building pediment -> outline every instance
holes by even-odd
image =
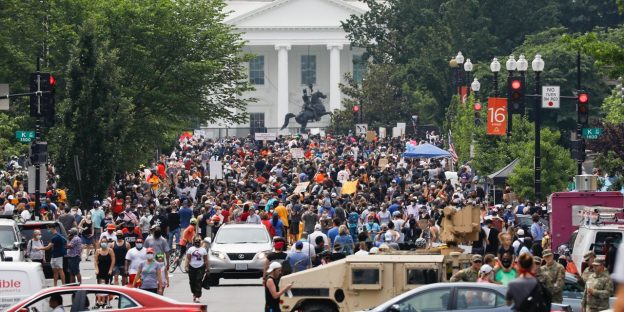
[[[225,22],[234,26],[239,29],[303,28],[341,28],[340,22],[346,20],[353,14],[363,14],[365,11],[343,0],[276,0],[242,14],[226,19]]]

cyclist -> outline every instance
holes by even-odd
[[[180,254],[185,256],[187,248],[188,247],[193,243],[193,240],[196,234],[197,219],[195,218],[191,218],[189,226],[185,229],[184,230],[179,244],[180,246]]]

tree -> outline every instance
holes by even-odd
[[[60,114],[64,115],[63,122],[52,133],[56,157],[56,164],[64,181],[73,196],[80,196],[82,202],[87,202],[93,196],[102,196],[112,180],[118,165],[124,156],[121,146],[125,143],[130,134],[133,106],[129,98],[125,97],[121,91],[123,71],[118,65],[118,50],[111,49],[110,44],[100,36],[102,32],[95,19],[89,19],[80,29],[78,42],[72,49],[70,62],[64,74],[66,80],[67,96],[62,104]],[[81,181],[77,177],[78,173],[74,169],[74,157],[79,161]]]
[[[559,132],[544,128],[541,132],[541,185],[542,197],[537,200],[545,201],[546,196],[554,192],[564,190],[570,177],[574,176],[576,167],[575,161],[571,158],[568,150],[557,144],[560,138]],[[535,200],[535,195],[533,186],[534,172],[534,159],[532,151],[534,151],[534,141],[529,141],[524,144],[520,150],[516,151],[520,161],[509,178],[508,182],[520,197]]]

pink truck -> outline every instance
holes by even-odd
[[[552,236],[552,242],[551,249],[556,250],[561,244],[567,244],[573,232],[578,229],[578,225],[574,225],[573,218],[579,213],[573,210],[573,206],[598,206],[620,208],[624,208],[624,196],[619,192],[593,192],[558,192],[554,193],[549,197],[550,223],[550,229]]]

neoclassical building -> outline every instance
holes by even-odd
[[[283,124],[285,114],[301,112],[302,100],[302,91],[308,84],[328,95],[324,102],[326,110],[330,111],[341,108],[341,93],[338,87],[346,72],[352,72],[356,79],[361,79],[366,65],[360,60],[363,50],[351,47],[344,31],[340,24],[351,15],[365,13],[368,9],[362,2],[347,0],[226,0],[228,17],[224,20],[242,34],[243,39],[247,42],[244,50],[257,56],[246,65],[250,81],[255,86],[255,90],[245,95],[257,98],[258,102],[248,105],[249,120],[247,124],[230,126],[230,134],[242,135],[250,128],[267,128],[269,132],[275,132]],[[308,127],[321,127],[329,124],[330,116],[324,116],[321,121],[309,124]],[[222,127],[225,125],[211,125],[210,127]],[[238,132],[232,128],[241,128]]]

